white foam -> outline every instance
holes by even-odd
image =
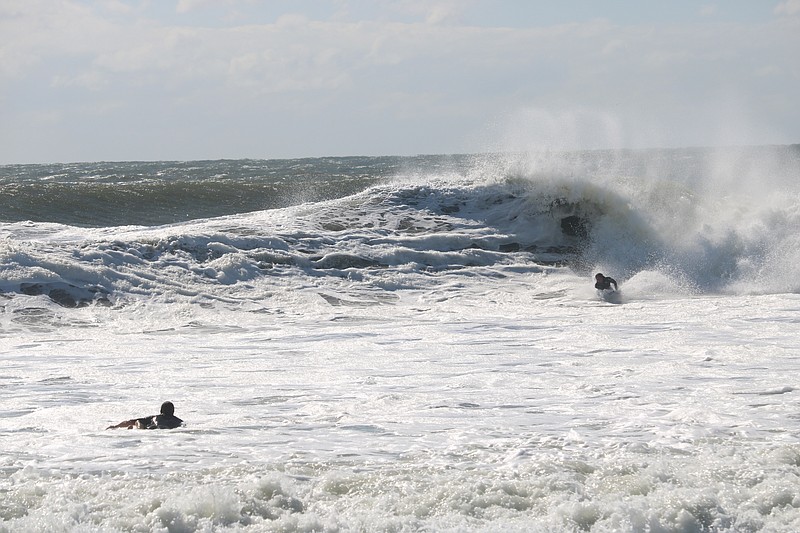
[[[3,373],[3,488],[2,525],[10,530],[99,527],[243,530],[387,529],[528,530],[532,527],[560,531],[581,527],[599,531],[653,527],[679,531],[732,528],[737,524],[779,529],[800,520],[790,489],[799,454],[791,377],[796,372],[797,322],[783,321],[800,307],[796,296],[636,298],[664,281],[657,273],[633,277],[625,288],[629,297],[622,306],[605,306],[584,290],[592,281],[555,268],[546,273],[502,271],[505,277],[468,277],[452,271],[435,275],[443,291],[403,291],[390,301],[369,300],[361,284],[326,284],[325,290],[347,301],[371,305],[332,305],[306,287],[292,304],[283,297],[279,304],[302,306],[303,314],[275,308],[269,299],[262,304],[267,312],[249,313],[240,308],[151,304],[131,314],[116,308],[51,309],[52,321],[27,326],[11,319],[16,333],[0,338],[6,369]],[[122,419],[152,413],[165,398],[173,401],[188,427],[168,432],[102,429]],[[96,328],[59,323],[68,310]]]

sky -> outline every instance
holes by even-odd
[[[800,143],[800,0],[557,0],[0,0],[0,164],[93,161],[177,160],[467,153],[499,151],[787,144]]]

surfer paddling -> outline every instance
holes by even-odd
[[[618,286],[616,280],[610,277],[605,276],[601,273],[597,273],[595,276],[596,283],[595,284],[595,288],[599,290],[607,290],[611,289],[612,284],[614,291],[618,290]]]
[[[168,401],[162,404],[160,408],[160,414],[146,417],[133,419],[124,421],[116,425],[109,426],[107,429],[125,428],[130,429],[134,428],[141,429],[171,429],[176,428],[182,425],[183,421],[174,415],[174,405]]]

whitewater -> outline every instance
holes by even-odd
[[[0,532],[249,531],[792,532],[800,526],[800,145],[659,150],[180,162],[85,163],[0,166]],[[106,430],[122,420],[154,414],[169,399],[186,426],[172,430]],[[598,270],[620,281],[621,300],[602,299],[592,285]]]

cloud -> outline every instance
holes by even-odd
[[[430,24],[453,19],[459,2],[399,2],[392,7],[425,16],[421,22],[311,20],[301,15],[286,15],[271,24],[218,27],[172,26],[144,17],[112,18],[76,2],[51,3],[32,0],[18,5],[30,6],[13,24],[0,22],[7,43],[0,48],[0,72],[19,77],[45,62],[59,80],[92,80],[88,86],[98,87],[103,78],[109,83],[124,76],[136,76],[135,85],[173,86],[184,83],[209,83],[258,89],[257,93],[343,87],[351,79],[397,74],[388,68],[404,69],[396,81],[411,88],[435,81],[460,80],[478,82],[499,77],[518,83],[528,81],[543,67],[549,76],[558,73],[579,82],[588,74],[594,77],[595,90],[619,85],[619,77],[627,75],[641,81],[639,74],[680,77],[708,62],[740,57],[746,62],[752,48],[741,43],[758,41],[754,28],[720,24],[698,33],[693,29],[620,27],[601,21],[540,28],[484,28]],[[787,29],[764,27],[779,62],[799,39],[786,37]],[[195,9],[207,0],[184,0],[178,4],[181,9]],[[373,83],[381,86],[381,78],[374,78]]]
[[[82,55],[90,56],[112,39],[115,32],[114,25],[90,7],[76,2],[63,2],[53,3],[39,0],[0,2],[0,35],[3,35],[3,42],[0,46],[0,80],[5,77],[15,79],[23,77],[33,68],[58,58],[75,57]]]
[[[715,15],[717,13],[718,9],[717,5],[711,4],[713,5],[706,5],[702,7],[700,11],[700,15],[706,17]]]
[[[469,2],[462,0],[441,0],[437,1],[420,2],[418,1],[402,2],[399,4],[411,13],[422,16],[423,20],[429,24],[437,24],[456,23],[460,22],[463,12]]]
[[[188,13],[195,10],[213,6],[222,2],[222,0],[178,0],[175,11],[180,14]],[[232,0],[224,0],[224,4],[230,4]]]
[[[780,109],[776,102],[792,102],[800,88],[795,54],[800,47],[800,18],[779,16],[758,24],[716,22],[690,25],[616,25],[604,19],[540,27],[468,26],[460,23],[462,2],[375,1],[368,16],[355,11],[356,2],[341,2],[350,10],[345,18],[341,11],[289,13],[261,17],[261,22],[196,25],[194,18],[165,13],[155,2],[8,0],[0,2],[0,96],[38,94],[27,106],[14,107],[16,125],[26,123],[20,113],[51,110],[66,120],[94,106],[118,123],[154,124],[172,112],[174,120],[201,122],[205,116],[222,130],[238,130],[243,119],[299,131],[320,131],[320,124],[348,124],[353,138],[336,137],[336,147],[350,146],[350,153],[363,153],[359,146],[376,146],[375,128],[395,134],[382,153],[438,151],[436,146],[412,146],[420,136],[413,131],[438,131],[441,142],[453,147],[459,138],[474,137],[499,117],[509,117],[519,138],[542,143],[550,130],[550,142],[559,146],[710,143],[703,136],[716,134],[708,103],[730,93],[752,116],[771,124],[786,137],[800,138],[800,114],[791,103]],[[169,5],[184,13],[207,8],[219,15],[216,2],[184,0]],[[302,146],[312,155],[331,151],[305,145],[303,136],[286,145]],[[226,1],[223,6],[258,8],[256,3]],[[523,136],[524,125],[534,122],[533,133]],[[800,0],[780,4],[785,13]],[[211,139],[217,130],[204,132]]]
[[[776,14],[787,15],[795,15],[800,14],[800,0],[787,0],[777,5],[774,11]]]

